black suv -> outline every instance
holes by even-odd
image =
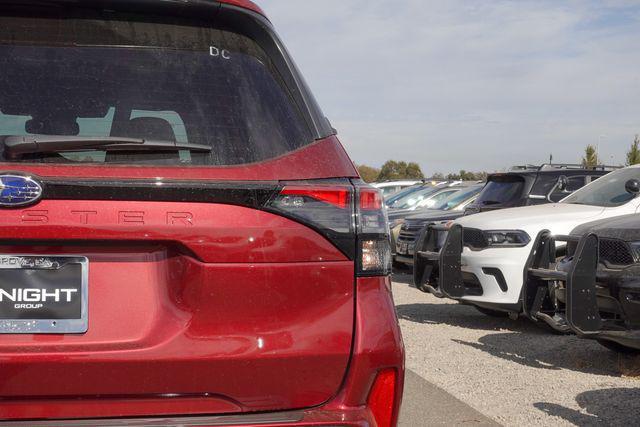
[[[519,166],[506,173],[499,173],[490,175],[487,180],[487,184],[475,202],[467,207],[465,215],[499,209],[557,202],[594,180],[617,168],[606,166],[599,166],[593,169],[586,169],[580,165],[560,164],[546,164],[541,166]]]
[[[619,352],[640,352],[640,215],[633,214],[624,216],[599,220],[576,227],[569,236],[553,236],[544,231],[537,239],[526,269],[527,273],[524,292],[525,314],[533,320],[545,322],[555,329],[566,332],[572,331],[580,336],[596,340],[606,347]],[[555,251],[566,244],[566,255],[559,260],[555,260]],[[634,194],[640,192],[640,182],[634,180]]]

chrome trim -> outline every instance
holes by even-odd
[[[0,254],[0,271],[14,269],[59,269],[67,265],[76,263],[81,265],[81,319],[0,319],[0,334],[72,334],[85,333],[88,328],[88,282],[89,262],[87,257],[57,255],[53,256],[45,255],[26,255]],[[15,260],[15,263],[2,263],[6,260]]]
[[[291,412],[264,414],[228,415],[214,416],[189,417],[171,418],[141,418],[119,419],[97,419],[75,420],[29,421],[0,422],[0,426],[14,427],[57,427],[61,426],[78,427],[165,427],[169,426],[180,427],[215,426],[246,425],[261,425],[291,423],[299,422],[303,420],[303,412],[302,411]]]

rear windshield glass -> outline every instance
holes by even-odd
[[[122,137],[203,145],[211,147],[210,153],[184,149],[173,152],[88,150],[23,155],[18,161],[69,163],[111,163],[201,165],[230,165],[258,162],[279,156],[312,142],[313,138],[307,121],[266,54],[256,43],[243,35],[223,30],[185,25],[113,20],[0,17],[0,135],[43,135],[95,137]]]
[[[484,206],[503,204],[507,204],[515,201],[521,198],[524,186],[524,180],[518,177],[492,177],[489,181],[476,200],[476,204]]]
[[[612,172],[596,180],[562,200],[562,203],[580,204],[607,207],[613,207],[623,205],[636,197],[636,195],[628,192],[625,187],[627,182],[633,179],[640,180],[640,168],[633,167]]]

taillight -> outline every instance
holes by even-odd
[[[318,185],[291,183],[281,188],[279,192],[268,204],[267,208],[280,214],[301,222],[322,234],[337,247],[350,259],[354,259],[356,250],[355,245],[355,227],[353,215],[354,209],[354,194],[352,185]]]
[[[377,276],[390,274],[392,265],[390,235],[387,216],[381,191],[370,186],[356,186],[357,195],[356,212],[358,247],[357,261],[358,265],[358,276]]]
[[[280,195],[284,197],[290,196],[295,201],[298,196],[301,200],[310,199],[328,203],[340,209],[349,209],[351,205],[351,192],[349,188],[339,187],[318,188],[301,186],[286,186],[281,190]]]
[[[381,192],[370,186],[359,184],[346,184],[302,183],[286,183],[274,198],[269,201],[266,208],[301,222],[321,233],[347,256],[356,261],[358,276],[375,276],[391,274],[391,258],[390,235],[386,213]]]
[[[367,401],[367,405],[371,411],[376,421],[378,427],[391,427],[393,423],[396,394],[396,390],[397,374],[395,369],[389,369],[379,372],[373,384]]]

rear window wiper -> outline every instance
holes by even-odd
[[[4,147],[4,158],[12,160],[18,159],[24,154],[64,152],[69,151],[80,151],[90,149],[95,149],[107,151],[172,151],[187,150],[197,152],[211,152],[212,148],[207,145],[146,139],[117,137],[92,137],[70,136],[37,136],[5,136],[0,138]]]

